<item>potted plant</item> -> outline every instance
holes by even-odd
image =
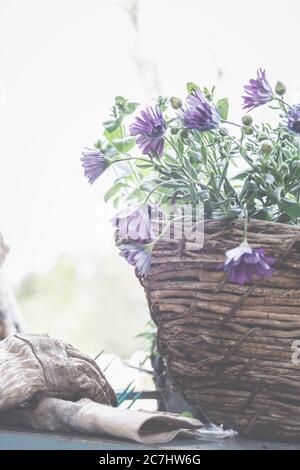
[[[243,106],[247,113],[238,124],[228,121],[229,104],[227,98],[215,100],[215,91],[188,82],[186,99],[160,97],[148,108],[138,109],[138,104],[116,96],[110,120],[104,123],[104,134],[93,149],[85,149],[82,158],[85,175],[91,184],[111,166],[117,171],[114,184],[106,193],[105,200],[112,199],[118,211],[113,220],[120,254],[133,266],[146,292],[152,318],[158,327],[158,350],[165,359],[171,380],[189,403],[199,406],[213,422],[231,427],[243,433],[275,438],[300,439],[300,370],[297,351],[300,332],[300,232],[298,224],[300,216],[300,106],[286,103],[284,83],[278,82],[272,89],[263,70],[258,70],[257,77],[244,87]],[[250,113],[254,108],[266,105],[280,117],[276,126],[257,122]],[[186,233],[175,228],[183,220],[190,221],[192,229]],[[205,223],[196,225],[199,206]],[[194,235],[205,226],[203,242]],[[192,208],[187,217],[184,209]]]

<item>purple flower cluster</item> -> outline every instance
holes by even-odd
[[[137,136],[137,143],[142,151],[143,154],[148,154],[151,152],[156,152],[160,157],[163,153],[164,145],[164,134],[167,127],[161,111],[157,106],[155,108],[151,107],[141,111],[141,115],[137,117],[134,123],[130,127],[130,136]]]
[[[82,154],[83,155],[81,159],[84,170],[84,175],[88,180],[90,184],[93,184],[98,177],[103,174],[108,167],[109,166],[109,162],[102,153],[97,150],[93,149],[85,148]]]
[[[257,72],[257,79],[250,79],[249,85],[244,86],[244,88],[246,95],[242,97],[244,101],[243,108],[249,110],[251,110],[272,100],[274,96],[272,89],[267,79],[266,80],[266,75],[265,70],[259,69]]]
[[[299,136],[300,134],[300,104],[298,104],[289,109],[284,119],[283,120],[283,125],[291,132]]]
[[[187,98],[186,102],[186,106],[182,109],[180,111],[179,117],[184,127],[191,130],[197,130],[201,132],[210,130],[215,129],[219,126],[221,118],[218,110],[215,105],[207,100],[200,90],[196,90],[193,94],[190,94]]]
[[[275,259],[266,256],[263,248],[252,249],[247,243],[244,242],[237,247],[226,252],[226,261],[220,266],[227,274],[230,281],[242,285],[247,283],[251,283],[254,275],[261,277],[267,277],[273,275],[273,270],[270,266],[275,263]]]
[[[135,267],[135,271],[138,277],[146,277],[150,269],[151,265],[151,253],[152,249],[150,245],[141,245],[134,243],[128,243],[119,245],[119,249],[121,250],[120,256],[124,256],[128,263]]]

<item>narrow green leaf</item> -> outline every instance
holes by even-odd
[[[221,119],[225,120],[228,118],[229,104],[228,98],[224,98],[217,101],[217,107],[221,117]]]

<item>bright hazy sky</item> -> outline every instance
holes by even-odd
[[[217,84],[217,97],[228,96],[232,102],[230,119],[238,119],[240,115],[240,98],[242,87],[260,66],[266,68],[271,83],[279,79],[288,84],[291,98],[300,100],[299,34],[299,0],[253,0],[249,1],[225,0],[140,0],[138,35],[125,8],[126,0],[0,0],[0,229],[11,249],[6,268],[11,282],[17,282],[27,271],[48,269],[60,253],[67,251],[79,253],[89,250],[99,253],[113,249],[113,240],[108,221],[110,214],[102,202],[102,194],[109,184],[109,176],[104,177],[91,189],[83,178],[79,160],[82,146],[90,146],[96,141],[115,95],[123,95],[136,101],[146,102],[154,91],[151,69],[157,69],[160,90],[162,94],[185,96],[185,82],[190,81],[209,86]]]

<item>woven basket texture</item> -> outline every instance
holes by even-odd
[[[274,276],[264,279],[255,278],[251,285],[240,286],[229,282],[220,268],[226,250],[236,247],[243,238],[243,221],[225,222],[209,220],[205,224],[205,242],[202,248],[190,240],[172,241],[161,241],[154,250],[152,266],[146,279],[142,281],[147,297],[151,315],[158,328],[158,347],[165,360],[170,377],[176,389],[180,390],[188,402],[201,408],[214,423],[235,429],[245,434],[276,439],[300,440],[300,366],[297,362],[297,352],[294,341],[300,340],[300,227],[261,221],[251,221],[248,230],[248,241],[252,247],[264,247],[267,254],[276,259]],[[296,361],[292,361],[293,352]]]

